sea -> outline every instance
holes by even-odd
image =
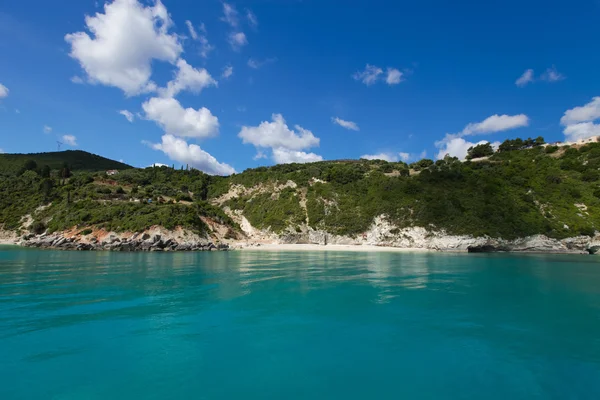
[[[0,246],[0,399],[533,399],[600,399],[600,257],[580,255],[541,255],[299,251],[246,251],[191,253],[128,253],[51,251]]]

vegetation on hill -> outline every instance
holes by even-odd
[[[16,173],[23,169],[24,165],[28,162],[33,162],[40,168],[47,166],[52,170],[62,169],[66,164],[72,171],[92,171],[121,170],[133,168],[126,164],[83,151],[79,150],[66,150],[68,151],[42,153],[20,154],[0,154],[0,174],[7,175]]]
[[[73,227],[103,227],[113,230],[139,231],[156,224],[170,228],[180,226],[199,232],[206,232],[208,228],[200,217],[208,218],[236,230],[240,229],[224,209],[243,214],[253,226],[278,232],[304,229],[306,225],[335,234],[358,235],[366,231],[376,216],[384,215],[399,228],[415,226],[445,230],[451,234],[487,235],[509,239],[537,234],[558,238],[592,234],[600,228],[600,143],[569,147],[542,146],[543,138],[511,141],[504,142],[499,151],[491,154],[487,146],[476,146],[470,150],[470,158],[488,157],[482,160],[462,162],[450,157],[436,161],[426,159],[410,164],[377,160],[360,160],[328,161],[306,164],[289,164],[251,169],[228,177],[210,176],[195,170],[177,170],[166,167],[124,170],[111,177],[102,172],[88,172],[98,166],[80,165],[77,169],[59,162],[47,167],[25,162],[19,169],[2,170],[0,181],[0,222],[7,229],[19,229],[24,215],[32,215],[35,230],[61,230]]]

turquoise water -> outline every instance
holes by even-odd
[[[267,252],[187,253],[94,253],[46,251],[0,248],[0,399],[399,399],[600,399],[600,263],[593,256],[525,256],[401,253]]]

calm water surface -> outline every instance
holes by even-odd
[[[165,254],[53,252],[0,247],[0,399],[443,399],[600,399],[600,259],[589,256],[523,256],[403,253],[272,252],[190,253]]]

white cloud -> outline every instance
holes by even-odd
[[[0,150],[0,154],[4,154],[5,152],[1,147]]]
[[[344,120],[337,117],[335,117],[331,119],[333,123],[343,127],[350,130],[359,131],[359,127],[358,126],[355,122],[349,121]]]
[[[155,122],[164,129],[167,134],[185,137],[192,137],[200,139],[218,135],[219,127],[218,118],[211,113],[207,108],[201,108],[197,110],[190,108],[184,109],[176,99],[172,98],[162,98],[154,97],[143,103],[142,106],[147,118]]]
[[[87,32],[78,32],[66,35],[65,39],[71,46],[70,56],[78,61],[85,72],[89,81],[119,88],[129,96],[154,90],[155,86],[150,80],[152,72],[151,65],[153,59],[172,63],[176,61],[183,50],[177,35],[168,33],[172,23],[166,8],[159,0],[152,6],[145,6],[137,0],[115,0],[104,5],[104,14],[98,13],[93,16],[86,16],[85,23],[93,38]]]
[[[63,135],[62,137],[62,141],[68,145],[74,147],[78,146],[77,145],[77,140],[75,136],[71,135]]]
[[[249,25],[253,27],[257,27],[258,25],[258,21],[256,16],[252,11],[248,10],[246,10],[246,15]]]
[[[266,159],[267,157],[267,155],[262,151],[258,150],[256,154],[253,158],[253,160]]]
[[[44,133],[47,134],[51,133],[52,132],[52,128],[50,126],[44,125],[43,130]]]
[[[185,23],[192,38],[192,39],[196,40],[198,39],[198,35],[191,21],[187,20],[186,19]]]
[[[207,152],[201,149],[201,147],[195,144],[189,144],[184,140],[168,134],[162,136],[162,142],[150,145],[153,149],[162,151],[171,159],[191,166],[208,174],[215,175],[229,175],[235,173],[235,169],[228,164],[218,162],[216,158]]]
[[[379,153],[377,154],[367,154],[360,156],[361,159],[372,160],[382,160],[390,162],[396,162],[400,159],[398,154],[392,153]]]
[[[235,8],[235,7],[229,4],[224,2],[223,5],[223,10],[224,16],[220,19],[223,21],[229,24],[232,28],[236,28],[238,25],[238,12]]]
[[[302,151],[309,148],[319,146],[320,139],[314,136],[312,132],[296,125],[293,130],[289,128],[281,114],[272,114],[272,122],[264,121],[257,126],[249,127],[244,125],[238,135],[245,144],[251,144],[258,148],[271,148],[273,160],[277,163],[308,162],[321,161],[323,158],[319,155]],[[258,152],[262,157],[262,151]]]
[[[516,86],[523,87],[529,83],[533,82],[534,80],[534,70],[532,69],[527,69],[515,82]]]
[[[561,124],[566,125],[582,122],[593,121],[600,118],[600,96],[594,97],[591,101],[583,106],[576,107],[572,109],[567,110],[564,115],[561,119]]]
[[[583,122],[567,126],[564,130],[565,137],[567,141],[576,141],[581,139],[585,139],[594,136],[600,136],[600,124],[595,124],[592,122]]]
[[[402,76],[403,78],[403,73],[397,69],[393,68],[387,68],[387,72],[386,83],[389,85],[393,85],[398,84],[403,81]]]
[[[470,123],[460,132],[456,134],[446,134],[442,140],[436,142],[435,146],[441,149],[438,153],[437,158],[442,159],[446,154],[463,159],[465,158],[469,147],[482,143],[486,143],[486,141],[475,143],[468,142],[462,138],[465,136],[471,136],[484,134],[488,134],[529,126],[529,119],[525,114],[513,115],[500,115],[496,114],[491,116],[480,122],[476,123]]]
[[[443,143],[437,155],[437,159],[443,159],[447,155],[463,160],[466,158],[469,148],[480,144],[489,143],[489,142],[484,140],[476,143],[470,142],[462,138],[458,137]],[[492,148],[497,149],[500,144],[499,142],[492,142]]]
[[[121,110],[117,112],[126,118],[130,123],[133,122],[134,118],[134,114],[127,110]]]
[[[506,115],[497,115],[497,114],[489,117],[481,122],[468,124],[458,136],[462,136],[484,134],[492,133],[528,126],[529,122],[529,118],[525,114],[521,114],[512,116]]]
[[[150,165],[146,168],[157,167],[168,167],[168,165],[160,163],[154,163]]]
[[[276,163],[280,164],[295,163],[305,163],[323,161],[323,157],[314,153],[308,153],[300,151],[291,150],[283,148],[273,148],[273,159]]]
[[[8,96],[9,92],[9,89],[7,87],[0,83],[0,98],[4,98]]]
[[[242,32],[232,32],[229,36],[228,41],[234,51],[239,51],[241,47],[248,44],[248,41],[245,34]]]
[[[233,75],[233,68],[230,64],[223,69],[222,77],[226,79]]]
[[[85,83],[83,79],[81,77],[77,76],[74,76],[70,78],[71,82],[75,84],[83,84]]]
[[[565,127],[563,132],[567,141],[574,141],[600,135],[600,125],[594,123],[593,121],[600,119],[600,97],[599,95],[583,106],[579,106],[566,111],[560,121]]]
[[[247,63],[249,67],[254,69],[258,69],[265,65],[275,62],[278,59],[274,58],[268,58],[262,61],[251,58],[250,58]]]
[[[547,69],[541,76],[540,79],[546,81],[551,82],[555,82],[566,79],[565,78],[565,76],[558,72],[555,66],[551,66],[553,67]]]
[[[205,36],[201,35],[198,40],[201,44],[200,55],[204,58],[208,58],[208,54],[213,50],[214,50],[214,46],[210,45],[208,40]]]
[[[396,162],[400,161],[407,162],[411,160],[416,158],[416,156],[409,153],[403,152],[394,153],[392,152],[383,152],[376,154],[367,154],[360,156],[361,159],[372,160],[382,160],[390,162]]]
[[[295,127],[296,131],[292,130],[287,126],[283,117],[281,114],[272,114],[272,122],[263,121],[260,125],[252,127],[243,126],[238,135],[245,144],[251,144],[257,147],[270,148],[283,148],[293,150],[299,150],[319,146],[320,140],[314,136],[312,132],[297,125]]]
[[[383,74],[383,70],[379,67],[367,64],[365,70],[357,72],[353,75],[353,78],[358,81],[362,81],[365,85],[370,86],[377,82],[382,74]]]
[[[203,88],[211,86],[216,86],[217,82],[211,76],[205,68],[197,69],[190,66],[185,60],[181,59],[177,61],[178,69],[174,79],[168,83],[166,89],[160,89],[159,92],[164,96],[169,97],[173,97],[183,90],[189,90],[194,93],[199,93]]]

